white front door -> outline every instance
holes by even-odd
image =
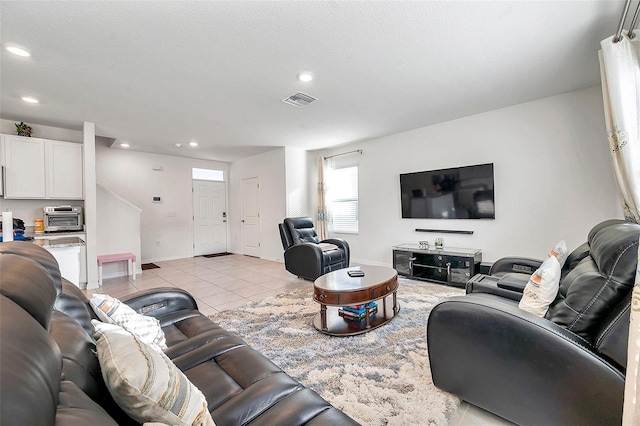
[[[226,242],[227,238],[226,199],[226,186],[225,182],[193,180],[193,188],[194,256],[226,252],[227,246]]]
[[[243,246],[243,253],[246,255],[260,257],[260,236],[259,191],[259,177],[243,179],[242,194],[242,224]]]

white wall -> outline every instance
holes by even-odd
[[[96,232],[97,247],[96,245],[97,255],[121,253],[133,253],[136,257],[136,273],[141,273],[141,233],[140,229],[141,219],[141,210],[124,199],[98,185],[96,195],[97,216],[96,221],[99,225]],[[103,264],[103,279],[127,275],[127,261]]]
[[[229,163],[169,156],[101,147],[96,147],[96,163],[97,183],[137,206],[143,210],[141,217],[141,262],[148,262],[191,257],[193,246],[192,218],[193,214],[192,191],[192,167],[223,170],[226,180],[229,173]],[[152,203],[152,196],[162,196],[162,203]],[[162,165],[163,171],[154,171],[152,167]]]
[[[622,218],[611,168],[604,122],[601,92],[599,86],[389,136],[325,151],[325,155],[359,149],[364,149],[364,155],[345,156],[359,164],[360,224],[359,235],[337,235],[349,240],[353,260],[365,263],[392,264],[392,245],[444,237],[445,246],[475,248],[483,250],[483,261],[494,261],[502,256],[519,255],[540,258],[560,239],[565,239],[571,250],[584,242],[589,230],[600,221],[613,218]],[[400,173],[494,162],[496,220],[437,220],[401,218],[399,179]],[[473,235],[436,234],[415,232],[416,227],[475,231]],[[313,193],[313,204],[318,203]],[[310,171],[311,180],[316,171]]]
[[[260,258],[282,262],[283,252],[277,225],[286,217],[286,183],[285,148],[280,148],[262,154],[242,159],[231,163],[230,170],[229,209],[229,226],[231,238],[229,251],[236,253],[243,254],[242,230],[242,183],[244,179],[259,177],[260,245]]]
[[[296,217],[309,215],[309,200],[307,188],[307,178],[308,174],[307,163],[307,152],[302,149],[289,147],[285,147],[286,183],[286,217]]]

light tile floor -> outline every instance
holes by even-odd
[[[121,277],[104,280],[101,288],[90,290],[85,290],[85,294],[106,293],[115,297],[121,297],[146,289],[165,286],[181,288],[188,291],[196,300],[200,311],[206,316],[216,312],[235,308],[253,301],[259,301],[278,294],[291,291],[301,287],[310,288],[311,283],[296,277],[285,270],[283,264],[242,255],[228,255],[210,258],[198,257],[160,262],[154,262],[161,268],[144,270],[134,281],[131,277]]]
[[[93,293],[104,293],[116,297],[121,297],[146,289],[158,287],[177,287],[186,290],[196,298],[199,309],[204,315],[210,315],[220,311],[234,309],[253,301],[259,301],[272,296],[300,288],[310,288],[313,284],[294,276],[285,270],[284,264],[236,254],[210,258],[198,257],[160,262],[154,262],[161,268],[145,270],[134,279],[127,277],[122,277],[103,280],[102,288],[83,291],[89,296]],[[455,412],[450,421],[450,426],[512,425],[509,422],[463,401],[459,409]]]

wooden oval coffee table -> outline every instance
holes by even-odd
[[[320,313],[314,317],[313,324],[318,331],[332,336],[345,336],[361,334],[379,327],[389,322],[396,316],[400,309],[396,294],[398,287],[397,273],[395,269],[388,267],[363,265],[334,271],[317,278],[314,283],[314,294],[313,299],[321,305]],[[374,317],[370,315],[369,307],[367,305],[365,318],[362,326],[350,323],[339,316],[338,311],[339,307],[366,304],[378,300],[378,311]],[[350,277],[348,271],[361,270],[366,274],[362,277]],[[392,295],[392,301],[387,300],[388,295]]]

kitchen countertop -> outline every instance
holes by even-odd
[[[46,249],[51,248],[57,248],[76,247],[85,246],[85,242],[81,238],[77,237],[66,237],[64,238],[60,238],[50,239],[46,238],[33,240],[33,243],[42,247]]]
[[[24,234],[25,237],[32,237],[38,239],[47,239],[47,238],[75,236],[84,237],[86,233],[83,231],[56,232],[40,233],[35,233],[33,226],[26,226]]]

